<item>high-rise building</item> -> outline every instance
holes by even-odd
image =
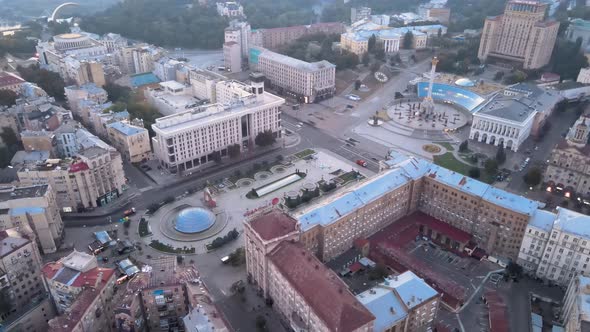
[[[0,296],[10,304],[8,312],[0,312],[0,326],[7,331],[34,331],[39,332],[47,330],[47,321],[55,316],[55,311],[50,301],[47,287],[41,273],[41,258],[35,242],[19,232],[16,228],[0,230]]]
[[[27,186],[23,184],[23,186],[17,187],[10,186],[6,187],[0,187],[0,230],[18,227],[21,232],[38,243],[38,245],[44,253],[56,252],[63,239],[64,233],[64,226],[60,214],[55,194],[51,187],[46,184],[34,185]]]
[[[555,44],[559,27],[559,22],[545,19],[545,15],[548,4],[539,1],[511,0],[507,4],[503,15],[486,18],[480,43],[478,55],[480,60],[485,61],[489,58],[521,64],[524,69],[535,69],[540,68],[548,64]]]
[[[224,44],[223,48],[224,54],[224,61],[226,69],[232,72],[240,72],[242,69],[242,59],[247,58],[250,42],[251,28],[248,22],[241,22],[236,20],[232,20],[224,32]]]
[[[264,74],[270,85],[292,98],[304,103],[311,103],[332,97],[335,92],[335,75],[336,65],[324,60],[311,63],[307,62],[284,55],[259,47],[252,47],[250,50],[250,56],[249,61],[251,68]]]
[[[124,159],[133,163],[136,163],[144,161],[150,158],[151,150],[151,146],[148,131],[142,126],[138,126],[125,122],[115,122],[107,125],[107,128],[109,140],[114,147],[120,152]]]

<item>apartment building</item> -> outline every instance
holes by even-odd
[[[53,155],[56,151],[56,145],[55,136],[52,131],[33,131],[25,130],[20,132],[20,138],[23,145],[25,151],[29,152],[40,151],[49,151]]]
[[[590,303],[590,278],[585,276],[580,275],[573,278],[569,284],[563,300],[563,306],[561,312],[560,318],[563,323],[566,332],[573,332],[590,330],[590,311],[587,304]]]
[[[310,63],[276,53],[266,49],[258,47],[252,47],[250,50],[250,56],[249,60],[251,68],[265,75],[269,84],[281,94],[284,94],[289,97],[304,103],[311,103],[332,97],[335,92],[335,74],[336,66],[324,60],[318,62]]]
[[[227,147],[234,144],[242,146],[253,146],[254,139],[261,132],[271,130],[276,137],[280,137],[281,124],[280,119],[280,106],[284,104],[284,99],[264,91],[264,78],[257,77],[248,85],[238,82],[221,82],[216,85],[217,103],[193,107],[183,112],[156,119],[156,123],[151,126],[156,136],[152,138],[152,143],[155,157],[159,159],[162,166],[175,173],[182,173],[196,169],[215,160],[215,155],[218,151],[222,157],[227,156]]]
[[[354,7],[352,8],[351,9],[351,23],[355,23],[355,22],[363,20],[370,19],[372,11],[370,7]]]
[[[58,261],[45,264],[42,271],[45,279],[48,284],[51,295],[60,315],[49,321],[49,331],[62,332],[93,332],[112,331],[113,314],[112,305],[116,275],[115,270],[111,268],[98,268],[97,257],[80,252],[74,251]]]
[[[45,253],[51,253],[57,251],[64,237],[64,226],[59,211],[58,203],[54,192],[50,186],[46,184],[36,185],[25,185],[21,183],[20,187],[10,186],[0,187],[0,229],[10,229],[16,227],[20,229],[22,233],[26,235],[37,244],[40,249]]]
[[[90,123],[90,117],[89,112],[84,109],[83,106],[84,102],[92,101],[98,104],[103,104],[107,102],[108,98],[108,94],[105,90],[93,83],[89,83],[79,86],[71,86],[65,87],[65,95],[73,114],[75,114],[80,117],[82,123],[89,125]]]
[[[525,271],[540,278],[548,280],[563,286],[568,285],[573,278],[580,274],[588,275],[590,271],[590,238],[588,228],[590,217],[558,206],[555,212],[544,212],[533,219],[527,227],[518,258],[518,262],[522,265]]]
[[[384,282],[356,296],[359,301],[376,317],[374,325],[373,331],[378,332],[398,332],[421,331],[430,331],[434,328],[434,324],[440,305],[441,295],[424,281],[409,270],[399,275],[386,278]]]
[[[41,258],[34,239],[21,233],[15,228],[0,230],[0,295],[10,303],[10,310],[0,313],[0,326],[8,331],[26,331],[41,332],[46,331],[48,326],[47,321],[55,316],[55,311],[47,294],[48,290],[41,273]]]
[[[102,63],[95,61],[91,61],[83,60],[81,61],[71,57],[67,57],[63,59],[64,65],[64,71],[65,75],[64,78],[72,80],[78,85],[83,85],[89,83],[93,83],[99,86],[104,86],[106,82]]]
[[[22,87],[25,82],[22,78],[19,77],[14,74],[2,71],[0,73],[0,90],[10,90],[16,93],[16,94],[20,94],[22,90]]]
[[[49,184],[55,192],[57,205],[63,212],[71,212],[105,205],[116,199],[122,193],[125,182],[121,156],[118,152],[96,146],[80,150],[76,159],[50,159],[37,164],[24,167],[18,170],[17,175],[22,185],[30,185]]]
[[[241,52],[241,45],[234,41],[224,42],[223,46],[224,66],[227,71],[232,73],[241,72],[243,67],[243,58]]]
[[[276,50],[281,47],[289,44],[302,37],[317,34],[324,34],[329,35],[345,33],[346,28],[344,24],[340,22],[325,22],[323,23],[316,23],[307,25],[262,29],[257,29],[250,34],[254,40],[249,44],[252,46],[257,46],[272,50]]]
[[[535,69],[540,68],[548,64],[555,44],[559,27],[559,22],[545,19],[546,11],[548,4],[538,1],[511,0],[506,5],[503,15],[486,18],[478,52],[478,56],[481,61],[486,61],[491,58],[497,61],[505,61],[519,65],[526,69]]]
[[[216,87],[217,83],[228,80],[226,77],[215,72],[203,69],[191,69],[189,72],[189,79],[192,90],[192,95],[201,100],[205,100],[211,103],[217,103],[216,92]]]
[[[566,137],[556,144],[551,152],[543,180],[547,191],[562,194],[566,197],[578,197],[588,200],[590,195],[590,147],[587,142],[590,136],[590,115],[586,112],[577,120],[567,133]]]
[[[107,125],[109,141],[121,154],[124,159],[133,163],[138,163],[149,159],[151,152],[151,146],[148,132],[145,128],[125,122],[115,122]]]

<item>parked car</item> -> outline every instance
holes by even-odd
[[[348,99],[354,101],[360,101],[361,99],[358,95],[350,94],[349,94],[345,96]]]

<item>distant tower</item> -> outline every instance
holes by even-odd
[[[256,72],[254,72],[250,74],[250,78],[251,92],[258,98],[262,98],[262,97],[264,93],[264,87],[265,77],[262,73]]]
[[[439,61],[436,56],[432,60],[432,65],[430,73],[428,91],[427,97],[424,99],[423,104],[423,112],[427,114],[431,114],[434,110],[435,105],[433,100],[432,93],[434,81],[434,79],[436,71],[436,65],[437,65]]]

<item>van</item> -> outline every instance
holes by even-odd
[[[228,263],[230,258],[229,255],[227,256],[225,256],[221,258],[221,260],[222,264],[226,264]]]

